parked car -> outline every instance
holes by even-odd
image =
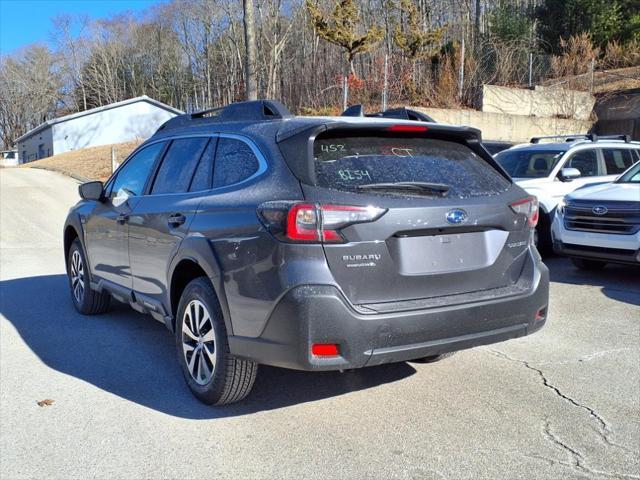
[[[595,270],[601,269],[608,263],[620,263],[640,265],[640,163],[637,163],[618,178],[615,182],[583,188],[567,195],[559,205],[552,226],[553,247],[555,252],[569,257],[578,268]]]
[[[494,156],[500,152],[510,148],[515,145],[512,143],[501,141],[483,140],[483,144],[486,149]]]
[[[517,145],[496,155],[496,159],[518,184],[528,192],[538,198],[540,209],[537,230],[537,242],[541,251],[546,253],[551,251],[551,227],[557,206],[564,196],[577,189],[591,184],[611,182],[633,164],[640,160],[640,143],[631,141],[627,135],[600,137],[591,134],[585,135],[538,137],[532,139],[530,144]],[[543,143],[543,139],[550,140],[560,138],[567,141]]]
[[[112,297],[152,316],[175,333],[177,356],[189,388],[202,402],[222,404],[244,399],[253,385],[259,363],[302,370],[343,370],[416,359],[438,360],[454,351],[531,334],[542,327],[547,317],[548,272],[532,242],[538,212],[537,201],[514,183],[479,143],[479,130],[386,117],[296,117],[275,100],[231,104],[221,109],[180,116],[168,121],[121,165],[106,183],[92,182],[80,185],[80,201],[69,213],[63,233],[72,303],[83,315],[106,312]]]

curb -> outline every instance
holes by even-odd
[[[54,172],[60,173],[67,176],[72,178],[82,183],[90,182],[92,179],[79,175],[63,170],[52,168],[41,166],[37,166],[30,166],[27,168],[32,168],[44,170]]]

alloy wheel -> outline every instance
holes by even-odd
[[[82,258],[78,250],[74,250],[72,254],[70,266],[71,284],[73,296],[78,304],[82,304],[84,293],[84,267]]]
[[[184,358],[189,372],[192,378],[200,385],[207,385],[211,380],[215,371],[216,361],[216,343],[215,334],[211,317],[204,303],[198,300],[191,300],[185,310],[182,321],[182,342]]]

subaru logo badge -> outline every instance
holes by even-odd
[[[592,208],[592,212],[597,215],[605,215],[608,211],[608,209],[604,206],[595,206]]]
[[[467,212],[461,209],[454,209],[447,212],[446,217],[447,222],[451,224],[460,224],[466,221],[468,217]]]

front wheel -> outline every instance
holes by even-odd
[[[105,292],[98,292],[91,289],[88,276],[86,260],[80,241],[76,238],[73,242],[70,248],[67,260],[67,270],[70,290],[73,303],[77,311],[85,315],[91,315],[103,313],[107,311],[110,305],[111,298],[109,293]]]
[[[578,269],[590,271],[600,271],[606,266],[606,262],[602,261],[588,259],[576,258],[570,258],[571,261]]]
[[[176,318],[176,343],[178,360],[189,388],[201,402],[211,405],[219,405],[232,403],[242,400],[250,393],[256,378],[258,365],[254,362],[237,358],[230,354],[226,329],[220,306],[215,293],[208,279],[201,277],[191,281],[186,287],[181,297]]]

